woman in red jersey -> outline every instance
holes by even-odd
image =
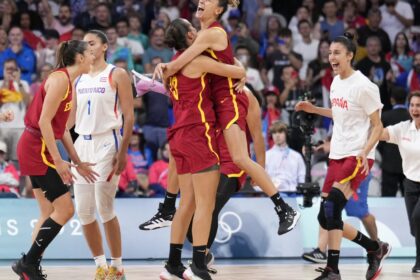
[[[205,259],[206,246],[209,235],[211,223],[211,216],[214,208],[216,192],[219,179],[219,159],[215,131],[216,118],[210,93],[210,78],[208,73],[219,75],[225,75],[240,79],[245,76],[245,70],[240,67],[221,63],[205,56],[198,56],[189,63],[180,71],[169,78],[170,90],[170,96],[173,104],[175,123],[170,129],[168,135],[171,153],[176,166],[181,193],[180,206],[174,218],[171,233],[170,256],[164,272],[160,275],[161,279],[172,279],[176,277],[182,278],[185,269],[180,260],[182,248],[191,218],[194,213],[193,226],[193,258],[191,266],[192,273],[200,279],[211,279],[206,268]],[[177,19],[172,22],[167,31],[165,37],[167,45],[175,48],[177,52],[173,59],[176,60],[188,46],[192,43],[196,36],[196,31],[189,22],[183,19]]]
[[[70,170],[70,164],[62,159],[56,145],[56,140],[61,139],[78,172],[89,181],[94,181],[96,175],[90,168],[91,164],[80,161],[75,149],[69,131],[65,128],[72,106],[72,83],[80,75],[89,71],[93,58],[86,42],[75,40],[61,43],[57,52],[57,59],[58,63],[55,71],[51,73],[41,86],[30,106],[25,117],[25,130],[18,143],[17,151],[22,175],[29,175],[34,189],[34,194],[40,207],[41,215],[35,228],[35,238],[30,250],[11,267],[24,280],[45,279],[40,264],[42,254],[64,225],[74,215],[74,208],[68,187],[73,181],[73,175]]]
[[[218,125],[223,131],[229,152],[235,164],[241,169],[251,176],[255,183],[260,186],[265,193],[269,196],[275,205],[275,209],[279,217],[279,223],[278,234],[283,234],[293,229],[301,215],[285,203],[263,167],[259,165],[249,157],[245,131],[246,115],[248,103],[244,92],[236,92],[234,88],[235,81],[230,78],[226,78],[218,76],[213,76],[210,87],[215,100],[215,108]],[[200,0],[198,6],[196,15],[201,24],[201,30],[193,44],[176,60],[168,64],[161,64],[156,67],[155,74],[162,77],[164,73],[167,76],[172,75],[178,71],[187,63],[197,56],[203,53],[215,59],[224,63],[233,64],[234,58],[229,39],[226,32],[218,21],[227,8],[228,4],[235,7],[239,4],[237,0]]]

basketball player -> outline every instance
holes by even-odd
[[[244,68],[227,64],[223,64],[205,56],[199,56],[193,60],[180,71],[169,79],[170,85],[171,100],[174,105],[174,114],[175,122],[169,131],[168,136],[171,154],[176,165],[176,170],[178,174],[178,180],[181,187],[181,197],[179,209],[175,215],[171,230],[171,240],[169,260],[165,267],[165,271],[160,275],[161,279],[171,279],[175,277],[183,277],[185,269],[180,260],[182,248],[191,219],[194,214],[192,230],[194,238],[192,263],[189,269],[193,279],[211,279],[205,261],[206,247],[209,235],[212,215],[215,203],[216,191],[220,176],[219,171],[219,159],[215,131],[216,118],[213,106],[209,84],[211,78],[207,73],[219,75],[225,75],[240,79],[245,76]],[[176,60],[187,47],[192,44],[196,36],[196,29],[186,19],[176,19],[170,25],[165,35],[165,41],[169,47],[173,47],[178,51],[173,59]]]
[[[132,131],[134,120],[133,97],[130,77],[124,69],[115,67],[104,60],[108,45],[107,37],[102,31],[92,30],[85,35],[84,40],[95,55],[95,59],[88,74],[83,75],[75,83],[75,131],[80,135],[75,143],[76,150],[82,155],[82,159],[87,159],[96,163],[95,170],[99,175],[98,180],[94,183],[87,181],[82,176],[76,176],[74,190],[76,210],[82,225],[84,234],[97,266],[95,279],[125,279],[122,263],[122,255],[120,226],[114,210],[114,201],[120,174],[125,168],[127,151]],[[94,210],[97,209],[104,227],[107,243],[111,253],[111,263],[109,269],[104,253],[101,234]]]
[[[352,34],[346,34],[338,37],[330,44],[329,61],[336,75],[331,86],[330,97],[332,109],[317,107],[307,101],[301,101],[296,106],[297,111],[304,111],[321,115],[333,119],[334,123],[329,156],[330,160],[325,182],[322,191],[323,202],[322,200],[318,218],[321,228],[328,230],[328,253],[327,266],[317,280],[332,279],[341,279],[338,266],[342,236],[362,246],[367,250],[369,266],[366,275],[366,280],[375,279],[379,274],[382,267],[382,261],[389,255],[391,248],[387,243],[370,239],[349,225],[342,222],[342,211],[350,197],[353,196],[373,165],[375,149],[382,131],[382,124],[380,118],[380,113],[383,106],[380,101],[379,88],[360,72],[353,69],[352,64],[356,51],[356,46]]]
[[[17,145],[17,152],[22,175],[29,175],[33,186],[34,195],[38,202],[41,214],[35,227],[34,232],[35,239],[29,251],[19,260],[13,264],[12,269],[22,279],[36,280],[41,279],[46,279],[46,275],[42,274],[40,263],[42,254],[67,221],[73,217],[74,209],[68,187],[72,184],[74,174],[70,170],[70,164],[62,159],[56,145],[56,140],[61,139],[79,175],[89,182],[94,182],[97,174],[89,168],[92,164],[81,161],[75,149],[69,131],[65,128],[72,106],[72,99],[73,95],[72,82],[80,75],[88,72],[93,61],[93,55],[88,49],[87,42],[73,40],[61,43],[56,54],[58,63],[55,70],[44,80],[37,94],[29,107],[25,117],[25,129]]]
[[[223,131],[229,152],[236,166],[245,171],[263,190],[272,200],[275,205],[275,210],[279,217],[279,223],[278,234],[281,235],[293,229],[301,215],[291,208],[281,197],[264,168],[256,163],[249,157],[245,130],[246,120],[247,98],[243,92],[235,92],[234,85],[234,79],[216,76],[212,79],[211,88],[215,97],[215,107],[218,124]],[[154,76],[162,77],[163,71],[165,71],[165,75],[172,75],[178,71],[194,58],[204,52],[213,58],[224,63],[233,64],[234,58],[229,39],[226,32],[218,21],[229,5],[236,7],[239,1],[235,0],[200,0],[197,9],[196,15],[201,24],[201,30],[193,44],[176,60],[168,64],[160,64],[155,68]]]

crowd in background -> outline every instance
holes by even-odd
[[[296,184],[305,181],[305,167],[302,157],[303,134],[295,125],[294,104],[310,90],[317,105],[330,106],[329,90],[333,77],[328,59],[329,41],[346,32],[354,34],[358,46],[354,67],[378,85],[384,107],[382,116],[384,125],[390,125],[409,118],[406,101],[410,93],[420,90],[420,0],[299,0],[286,2],[278,0],[242,0],[238,9],[230,8],[221,19],[229,37],[236,57],[246,68],[248,86],[258,98],[262,107],[262,120],[268,158],[266,168],[281,191],[295,191]],[[29,180],[19,176],[19,166],[16,155],[16,144],[25,127],[23,120],[27,108],[45,78],[55,67],[55,53],[60,42],[72,39],[82,40],[85,32],[91,29],[103,30],[109,38],[107,61],[130,71],[134,69],[141,73],[152,73],[158,63],[170,61],[174,52],[163,44],[165,31],[172,19],[180,17],[188,19],[199,29],[199,22],[194,15],[199,0],[117,0],[113,1],[87,0],[0,0],[0,111],[13,110],[15,117],[14,121],[0,124],[0,197],[31,196]],[[152,92],[135,99],[136,122],[127,157],[127,166],[120,179],[118,197],[150,197],[164,194],[167,182],[169,149],[165,131],[173,122],[171,105],[167,97]],[[391,144],[381,144],[378,148],[382,184],[381,195],[388,196],[403,195],[401,161],[397,147]],[[331,129],[331,120],[320,118],[315,120],[314,143],[328,140]],[[326,160],[321,149],[316,149],[315,159]]]

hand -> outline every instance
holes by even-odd
[[[57,161],[55,161],[56,170],[62,180],[64,184],[70,186],[73,182],[73,178],[75,178],[70,169],[70,167],[76,167],[75,165],[61,159]]]
[[[359,167],[362,167],[361,174],[363,174],[367,176],[369,172],[369,166],[366,153],[363,151],[359,153],[359,154],[356,158],[359,160],[361,160],[361,166]]]
[[[90,183],[94,183],[99,175],[99,174],[93,171],[91,167],[97,164],[94,163],[84,162],[79,163],[81,164],[76,165],[76,167],[75,167],[77,171],[86,181]]]
[[[10,110],[6,111],[0,114],[0,121],[7,122],[9,122],[13,120],[14,118],[14,112]]]
[[[167,63],[160,63],[156,65],[152,78],[152,80],[156,80],[156,78],[159,79],[163,80],[163,72],[166,71],[167,67]]]
[[[308,113],[314,113],[315,111],[315,107],[311,102],[307,101],[299,101],[295,106],[295,110],[298,111],[304,111]]]
[[[298,79],[296,78],[291,78],[287,80],[286,80],[285,84],[285,88],[289,89],[290,90],[294,88],[297,84],[298,83]]]
[[[122,154],[118,153],[114,156],[113,161],[113,171],[117,176],[120,175],[125,168],[126,164],[126,156],[125,154],[121,155]]]
[[[243,78],[234,84],[234,87],[237,92],[243,92],[247,80],[246,77],[243,77]]]

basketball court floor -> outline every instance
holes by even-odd
[[[299,259],[270,259],[268,260],[217,260],[215,267],[219,272],[212,279],[219,280],[267,280],[271,279],[300,280],[313,279],[320,275],[315,269],[324,265],[311,264]],[[46,261],[44,265],[45,272],[50,280],[88,280],[93,279],[94,267],[91,261]],[[163,265],[163,261],[154,261],[126,261],[125,265],[127,280],[157,280],[162,269]],[[420,279],[420,274],[417,275],[410,272],[415,259],[391,259],[386,260],[382,273],[378,280],[403,280]],[[365,279],[365,273],[367,268],[366,259],[345,259],[341,261],[340,267],[342,279],[349,280],[360,280]],[[18,278],[11,270],[9,265],[10,261],[0,261],[0,280],[13,280]]]

